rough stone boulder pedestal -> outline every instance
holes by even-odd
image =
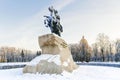
[[[74,62],[72,58],[72,56],[67,44],[62,38],[54,34],[45,34],[47,35],[40,36],[38,40],[40,47],[42,50],[42,55],[31,61],[31,63],[24,67],[26,68],[23,69],[23,73],[37,73],[35,72],[44,73],[52,74],[56,73],[54,74],[59,74],[63,72],[64,70],[70,72],[71,72],[78,67]]]

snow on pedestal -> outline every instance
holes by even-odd
[[[23,70],[23,73],[37,73],[37,72],[41,73],[56,74],[61,74],[64,70],[70,72],[71,72],[78,67],[74,62],[72,58],[72,56],[67,44],[63,39],[58,36],[54,34],[45,34],[47,35],[40,36],[38,40],[40,47],[42,50],[42,55],[38,57],[37,57],[33,60],[26,66],[25,67]]]

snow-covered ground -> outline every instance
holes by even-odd
[[[116,67],[120,68],[120,62],[88,62],[90,63],[84,62],[75,62],[79,65],[86,65],[99,66],[103,66],[112,67]]]
[[[29,63],[30,62],[12,62],[8,63],[0,63],[0,70],[2,69],[6,69],[19,68],[26,66],[25,65]]]
[[[95,66],[89,66],[85,65],[83,66],[79,66],[79,68],[75,70],[71,73],[66,72],[64,71],[61,75],[51,74],[53,75],[45,74],[28,74],[30,73],[24,74],[22,72],[22,68],[15,69],[1,70],[0,71],[0,80],[120,80],[120,68],[109,67]]]
[[[116,64],[120,64],[120,62],[75,62],[78,63],[84,63],[97,64],[114,64],[112,65]]]
[[[7,66],[20,65],[25,65],[29,63],[30,62],[8,62],[10,63],[5,62],[7,63],[0,63],[0,66]]]
[[[84,65],[80,65],[78,69],[75,70],[71,73],[69,73],[65,71],[60,75],[52,74],[53,75],[46,74],[42,74],[36,73],[37,74],[32,74],[26,73],[28,74],[23,74],[22,71],[23,68],[12,69],[0,70],[0,80],[120,80],[120,68],[113,67],[101,66]],[[41,60],[46,60],[46,59],[51,62],[51,61],[55,61],[55,63],[59,65],[60,64],[59,60],[59,56],[58,55],[54,56],[48,55],[41,55],[43,56],[39,56],[34,59],[30,62],[26,63],[4,63],[6,64],[2,63],[0,64],[1,66],[14,65],[19,65],[17,64],[21,65],[25,64],[30,65],[35,65]],[[92,63],[99,64],[118,64],[120,63],[110,62],[111,63],[105,62],[107,63],[99,62],[90,62],[90,64],[94,64]]]

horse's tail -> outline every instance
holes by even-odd
[[[63,28],[61,24],[59,24],[58,27],[59,31],[62,32],[63,32]]]
[[[60,25],[60,31],[63,32],[63,28],[61,24]]]

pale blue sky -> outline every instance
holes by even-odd
[[[44,26],[43,21],[44,20],[43,15],[48,15],[49,13],[48,9],[47,8],[52,5],[58,10],[61,17],[61,23],[63,26],[64,31],[62,34],[62,38],[63,38],[69,43],[78,43],[83,35],[84,35],[87,40],[88,40],[89,44],[92,44],[96,39],[98,33],[104,33],[109,36],[111,40],[116,40],[114,39],[120,38],[120,12],[120,0],[0,0],[0,46],[11,46],[21,48],[29,49],[33,50],[37,50],[39,49],[38,40],[38,36],[45,34],[50,33],[50,30]]]

